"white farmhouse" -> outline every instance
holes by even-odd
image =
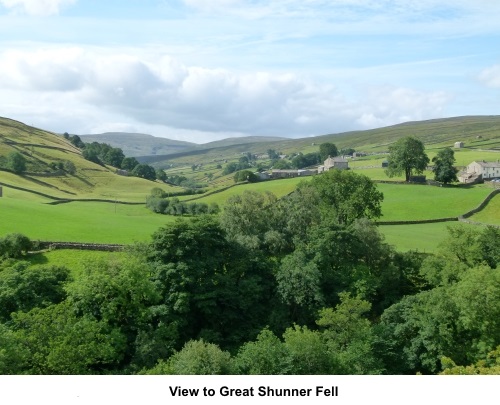
[[[500,178],[500,162],[487,162],[483,160],[481,161],[475,161],[471,163],[467,166],[465,170],[459,177],[459,181],[464,183],[468,183],[471,179],[476,178],[489,179],[496,178]]]

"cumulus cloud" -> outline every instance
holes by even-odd
[[[68,6],[76,3],[77,0],[0,0],[0,4],[14,12],[36,16],[45,16],[59,14],[62,7]]]
[[[488,86],[494,88],[500,88],[500,65],[496,65],[482,71],[479,76],[480,81],[487,85]]]
[[[387,125],[409,120],[438,117],[448,99],[444,93],[428,93],[402,88],[379,88],[370,90],[356,99],[346,97],[334,85],[317,81],[295,73],[274,73],[268,72],[238,73],[224,69],[210,69],[185,65],[169,56],[153,61],[119,54],[113,55],[73,48],[42,49],[37,51],[7,51],[0,55],[0,102],[5,105],[2,95],[6,89],[13,95],[16,91],[32,94],[33,106],[28,99],[24,107],[34,112],[44,106],[53,105],[51,116],[64,115],[74,117],[74,123],[81,117],[94,116],[93,121],[105,125],[104,121],[111,118],[118,125],[139,128],[174,128],[183,133],[208,133],[219,138],[221,134],[304,136]]]

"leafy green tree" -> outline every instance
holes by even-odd
[[[7,321],[10,319],[11,313],[18,311],[28,311],[36,307],[44,307],[62,302],[66,297],[65,284],[71,280],[69,270],[63,267],[50,266],[34,267],[30,267],[28,262],[12,262],[12,264],[7,263],[0,267],[0,320]]]
[[[295,324],[294,327],[288,328],[283,335],[285,349],[290,355],[291,373],[297,375],[320,375],[331,374],[334,369],[334,365],[330,356],[328,356],[328,348],[325,341],[323,340],[320,332],[308,329],[307,327],[301,327]]]
[[[237,354],[233,359],[233,368],[236,374],[255,375],[281,375],[290,374],[292,370],[291,357],[286,347],[274,333],[268,329],[265,329],[260,332],[255,341],[246,343],[242,345]]]
[[[4,324],[0,322],[0,375],[12,375],[21,374],[25,371],[28,360],[30,356],[29,350],[23,346],[22,342],[20,342],[15,333]]]
[[[366,176],[349,171],[341,170],[333,170],[312,178],[310,183],[317,191],[323,210],[324,215],[332,219],[335,223],[347,225],[351,224],[356,220],[362,218],[374,219],[381,216],[381,203],[383,199],[383,194],[379,191],[374,183]]]
[[[379,374],[381,370],[381,366],[376,358],[373,348],[374,342],[374,336],[370,322],[365,316],[369,313],[371,306],[369,302],[358,298],[353,298],[347,293],[340,293],[340,302],[335,309],[329,308],[325,308],[319,312],[319,318],[316,323],[323,328],[323,336],[327,343],[329,354],[333,359],[338,368],[336,373],[347,374]]]
[[[120,167],[124,170],[132,171],[139,163],[135,157],[125,157],[122,161]]]
[[[235,183],[246,181],[253,183],[259,181],[259,180],[258,176],[254,174],[254,173],[248,170],[241,170],[243,171],[239,171],[235,174],[234,179]]]
[[[76,172],[77,170],[75,165],[72,161],[66,160],[63,163],[63,169],[68,173],[72,175],[76,174]]]
[[[292,167],[297,169],[301,169],[306,167],[315,165],[321,161],[319,153],[310,153],[306,154],[300,154],[291,159],[291,165]]]
[[[175,323],[178,327],[179,335],[182,341],[202,338],[209,342],[218,344],[224,349],[238,345],[261,330],[266,319],[267,308],[265,303],[269,300],[272,277],[265,263],[256,252],[251,253],[244,248],[226,239],[226,234],[219,225],[217,219],[210,216],[199,216],[186,221],[181,220],[156,232],[153,236],[148,260],[152,267],[151,272],[152,280],[159,288],[164,310],[161,320],[166,323]]]
[[[308,322],[311,316],[316,313],[319,308],[324,301],[321,285],[322,275],[314,262],[309,260],[306,255],[302,250],[298,249],[284,258],[276,274],[277,290],[280,297],[290,308],[292,321],[302,323]],[[305,316],[301,315],[305,312]]]
[[[457,366],[453,360],[447,357],[443,357],[441,360],[443,371],[438,374],[445,375],[500,375],[500,346],[496,346],[498,347],[487,354],[485,358],[478,361],[474,364],[463,366]]]
[[[230,374],[231,364],[231,356],[229,352],[223,351],[215,344],[205,342],[201,339],[199,340],[191,340],[187,342],[181,350],[177,352],[166,361],[160,361],[158,365],[152,369],[147,371],[147,374],[158,374],[187,375],[225,375]]]
[[[500,229],[493,226],[486,226],[481,233],[478,238],[479,247],[482,260],[489,266],[494,269],[500,266]]]
[[[144,164],[139,164],[133,169],[132,173],[134,176],[142,178],[153,181],[156,180],[156,172],[154,168],[148,165]]]
[[[386,367],[391,374],[399,374],[420,372],[425,373],[435,373],[440,371],[440,361],[443,356],[451,359],[455,364],[466,365],[479,361],[500,344],[500,308],[498,304],[500,297],[500,272],[485,266],[479,266],[470,269],[455,283],[425,291],[412,296],[405,297],[399,302],[390,307],[382,314],[377,331],[378,338],[377,349],[379,354],[384,360]]]
[[[241,194],[233,196],[227,200],[220,218],[221,225],[227,234],[228,238],[247,248],[258,250],[262,249],[275,251],[270,245],[273,245],[273,240],[280,237],[274,233],[279,231],[279,218],[275,216],[277,201],[277,197],[270,192],[260,193],[254,191],[246,190]]]
[[[290,162],[284,159],[280,159],[275,161],[274,160],[272,168],[274,169],[281,170],[287,170],[292,169],[292,166]]]
[[[8,169],[17,174],[19,174],[26,171],[26,164],[27,162],[24,156],[18,152],[11,152],[7,157],[7,161],[6,165],[7,169]]]
[[[320,144],[319,149],[319,153],[321,161],[325,160],[329,157],[334,157],[338,155],[338,150],[335,144],[326,142],[328,143],[324,143]]]
[[[281,155],[273,149],[268,149],[267,152],[268,155],[271,160],[275,160],[279,159],[279,155]]]
[[[85,144],[78,135],[72,135],[74,136],[69,136],[69,138],[68,138],[73,145],[80,149],[83,149],[85,146]]]
[[[65,302],[44,308],[35,308],[26,313],[18,312],[13,314],[11,323],[15,342],[23,353],[27,353],[22,369],[22,373],[35,374],[96,374],[109,372],[117,367],[122,359],[125,344],[125,340],[118,330],[109,327],[106,323],[86,317],[78,317],[69,303]]]
[[[99,159],[98,151],[88,147],[85,147],[82,152],[82,156],[87,160],[97,164],[102,165],[102,162],[100,158]]]
[[[121,168],[121,164],[125,156],[121,148],[110,148],[104,152],[104,154],[103,159],[105,163],[117,168]]]
[[[436,181],[446,184],[457,181],[457,176],[458,170],[454,166],[455,161],[454,152],[451,148],[447,148],[440,150],[437,154],[432,160],[434,164],[433,172],[434,172]]]
[[[68,296],[67,300],[72,306],[73,310],[78,316],[87,317],[106,324],[119,331],[126,340],[126,348],[123,353],[125,360],[130,362],[135,354],[135,343],[140,330],[153,323],[154,313],[152,309],[161,302],[158,288],[150,278],[150,269],[144,265],[144,260],[140,254],[134,256],[128,255],[122,260],[95,260],[86,262],[84,271],[75,282],[70,284],[67,288]],[[166,339],[164,343],[166,349],[170,345]]]
[[[33,248],[33,244],[29,238],[24,235],[17,233],[9,234],[4,237],[5,238],[0,238],[0,258],[20,258],[26,254],[29,250]]]
[[[160,169],[157,169],[156,172],[156,178],[161,181],[163,181],[163,182],[167,180],[167,176],[164,170]]]
[[[429,162],[429,158],[425,152],[425,148],[423,142],[413,137],[404,137],[406,138],[401,138],[389,147],[388,167],[386,170],[386,174],[390,177],[398,176],[404,173],[406,182],[410,182],[410,178],[414,173],[421,174],[425,170]]]

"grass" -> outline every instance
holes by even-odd
[[[54,266],[64,266],[71,270],[71,274],[75,280],[85,269],[86,265],[89,261],[103,259],[110,260],[123,258],[126,253],[118,252],[108,252],[68,249],[70,250],[56,250],[29,255],[25,258],[33,265]]]
[[[456,217],[478,206],[483,199],[493,190],[484,186],[460,187],[440,187],[421,185],[412,185],[382,184],[377,184],[377,188],[384,193],[384,200],[382,204],[382,211],[383,215],[380,221],[414,220],[435,219],[449,217]]]
[[[307,181],[308,177],[302,178],[296,177],[298,178],[283,179],[246,184],[237,185],[221,192],[217,193],[195,200],[197,202],[211,203],[216,202],[221,208],[229,197],[243,193],[246,190],[261,192],[269,191],[276,195],[279,198],[293,191],[301,181]],[[192,197],[187,197],[184,199],[189,199]]]
[[[175,220],[174,217],[155,214],[142,205],[136,206],[108,203],[86,202],[75,202],[57,205],[47,205],[48,200],[41,197],[35,197],[29,193],[8,189],[0,200],[0,235],[16,232],[22,233],[34,240],[66,241],[127,244],[137,241],[143,241],[148,239],[152,233],[160,227]]]
[[[486,224],[495,225],[500,225],[500,195],[496,195],[487,205],[482,211],[472,216],[470,220]]]
[[[454,227],[459,222],[448,222],[446,223],[435,223],[427,224],[379,226],[379,230],[385,237],[386,242],[391,245],[395,246],[396,250],[404,252],[412,250],[427,253],[434,253],[439,249],[438,245],[448,237],[448,227]]]

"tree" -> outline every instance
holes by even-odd
[[[239,171],[235,174],[234,179],[235,183],[246,181],[253,183],[259,181],[259,177],[252,172],[248,170],[242,170],[240,171]]]
[[[419,140],[413,137],[406,137],[400,139],[389,147],[388,167],[385,172],[390,177],[398,176],[404,173],[406,182],[409,182],[413,173],[420,174],[425,170],[429,162],[429,159],[425,152],[424,144]]]
[[[68,173],[72,175],[74,175],[75,174],[77,170],[75,165],[72,161],[66,160],[63,163],[63,169]]]
[[[36,307],[45,307],[51,304],[60,302],[64,300],[66,296],[64,288],[66,283],[70,281],[69,270],[63,267],[29,267],[29,262],[15,262],[10,265],[8,261],[6,267],[0,267],[0,321],[6,321],[10,320],[11,313],[18,311],[28,311]]]
[[[9,234],[4,237],[5,238],[0,238],[0,258],[4,257],[9,258],[19,258],[27,253],[31,248],[32,250],[33,245],[30,239],[24,235],[17,233]]]
[[[431,161],[434,162],[434,167],[433,171],[435,175],[435,180],[446,184],[457,181],[457,176],[458,170],[453,165],[455,161],[454,155],[454,151],[450,148],[446,148],[439,151],[437,155]]]
[[[123,153],[122,149],[118,148],[110,148],[105,152],[104,153],[103,160],[105,163],[117,168],[121,168],[121,164],[125,157],[124,153]]]
[[[341,303],[336,306],[335,310],[331,308],[326,308],[320,311],[317,323],[320,327],[324,328],[323,332],[323,336],[326,341],[331,356],[335,359],[334,364],[338,364],[338,373],[345,374],[379,374],[381,369],[375,356],[373,350],[374,336],[369,320],[364,317],[370,310],[371,306],[369,302],[357,298],[353,298],[347,293],[339,293]]]
[[[286,347],[274,333],[268,329],[264,329],[259,334],[255,342],[247,342],[239,349],[238,353],[233,360],[233,366],[237,374],[254,375],[283,375],[291,373],[291,357]]]
[[[326,216],[330,217],[335,223],[347,225],[352,224],[356,219],[365,218],[371,219],[381,217],[381,203],[383,199],[383,194],[377,188],[373,182],[366,176],[343,170],[331,170],[319,176],[314,176],[310,183],[317,191]]]
[[[14,339],[22,353],[27,354],[19,372],[31,374],[99,374],[105,371],[113,370],[123,358],[124,338],[116,328],[110,328],[104,321],[97,321],[86,316],[81,317],[76,315],[69,302],[65,301],[59,304],[51,305],[45,308],[35,308],[26,313],[22,312],[13,313],[11,325]]]
[[[255,335],[264,327],[272,277],[266,263],[256,254],[228,240],[217,219],[211,216],[201,216],[186,220],[180,220],[169,226],[160,229],[154,234],[148,257],[151,267],[152,281],[158,286],[162,300],[163,313],[160,318],[164,324],[176,324],[182,342],[192,339],[203,339],[212,343],[220,344],[220,348],[237,347],[250,336]]]
[[[321,289],[321,273],[314,262],[309,260],[301,249],[297,249],[291,254],[287,256],[283,259],[280,267],[276,273],[277,291],[282,301],[290,308],[291,318],[294,322],[304,323],[309,321],[312,313],[316,313],[320,306],[324,301]]]
[[[267,152],[268,155],[271,160],[274,160],[279,159],[279,153],[277,152],[273,149],[268,149]]]
[[[156,172],[156,178],[161,181],[164,182],[167,180],[167,176],[164,170],[161,169],[157,169]]]
[[[148,165],[144,164],[139,164],[134,168],[132,173],[134,176],[142,178],[153,181],[156,180],[156,172],[154,168]]]
[[[338,155],[338,150],[335,144],[331,143],[321,143],[319,147],[319,152],[321,160],[322,161],[326,160],[329,157],[334,157]]]
[[[272,167],[273,169],[282,170],[288,170],[292,168],[291,163],[284,159],[281,159],[274,162]]]
[[[126,157],[122,160],[121,164],[121,168],[124,170],[128,170],[130,171],[134,169],[139,163],[135,157]]]
[[[14,173],[19,174],[25,171],[26,171],[26,159],[18,152],[13,152],[8,155],[7,160],[7,168],[14,172]]]
[[[147,374],[161,374],[184,375],[225,375],[229,374],[231,357],[229,352],[223,351],[215,344],[204,342],[203,339],[188,341],[180,351],[171,356],[167,362],[160,361],[158,365],[152,369],[147,371]]]

